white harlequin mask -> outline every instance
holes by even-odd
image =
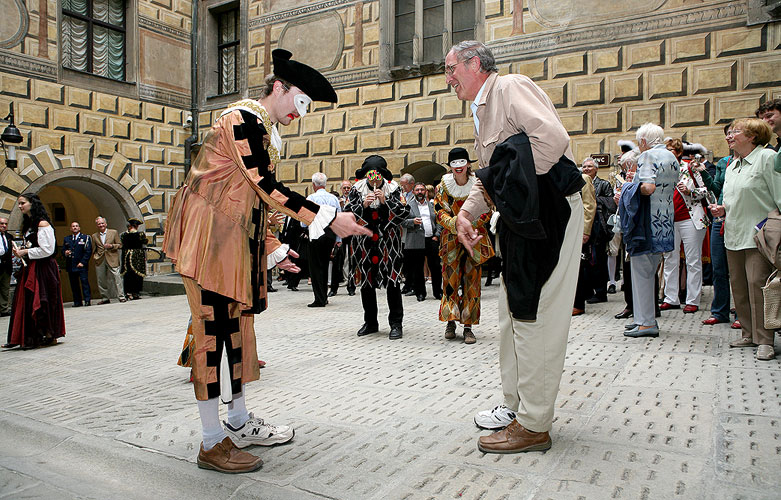
[[[466,159],[456,159],[452,161],[449,164],[451,167],[456,168],[462,167],[467,165],[467,163],[468,163]]]
[[[297,111],[300,117],[304,117],[308,111],[308,107],[312,100],[310,97],[303,93],[297,94],[294,98],[294,104]]]

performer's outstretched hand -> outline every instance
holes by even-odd
[[[277,265],[282,270],[294,273],[298,273],[301,269],[289,259],[294,258],[300,257],[298,253],[292,250],[289,250],[286,258],[279,262]]]
[[[345,237],[353,235],[362,235],[371,236],[372,232],[368,229],[360,225],[356,222],[354,214],[350,212],[338,212],[329,226],[334,233],[340,237]]]
[[[456,220],[456,228],[459,240],[464,246],[469,255],[473,257],[473,249],[482,237],[472,226],[471,219],[471,214],[463,210],[460,210]]]

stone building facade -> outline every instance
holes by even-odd
[[[282,129],[285,158],[277,173],[284,182],[305,193],[313,172],[324,171],[334,184],[352,175],[368,154],[383,154],[394,173],[418,161],[443,162],[452,146],[473,147],[473,126],[468,105],[458,100],[445,83],[442,60],[451,42],[466,38],[483,39],[496,55],[500,73],[517,72],[530,76],[550,95],[571,135],[574,152],[578,160],[592,153],[618,153],[617,139],[632,139],[637,126],[649,121],[661,124],[669,135],[704,144],[717,158],[727,153],[721,127],[735,117],[750,116],[761,102],[781,97],[781,30],[778,8],[763,0],[559,0],[371,0],[197,0],[126,0],[126,75],[120,82],[63,68],[63,4],[78,0],[9,0],[11,13],[0,20],[0,116],[14,102],[17,124],[25,138],[16,171],[0,166],[0,212],[18,221],[13,205],[17,195],[26,190],[40,191],[49,205],[61,204],[68,224],[71,213],[83,218],[86,233],[93,230],[94,213],[106,213],[112,227],[122,229],[123,217],[142,217],[152,247],[160,247],[168,204],[185,175],[185,139],[192,134],[186,122],[193,110],[199,138],[228,103],[246,97],[257,97],[265,75],[271,70],[271,50],[279,46],[293,51],[294,57],[319,69],[335,84],[340,102],[334,105],[316,104],[314,112]],[[170,272],[170,264],[152,252],[151,272]],[[196,84],[191,86],[191,49],[196,50]],[[235,12],[235,26],[225,31],[226,13]],[[69,233],[64,225],[55,225],[60,239]],[[193,5],[199,14],[193,24]]]

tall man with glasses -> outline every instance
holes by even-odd
[[[474,422],[480,427],[499,431],[478,439],[478,448],[485,453],[514,453],[549,449],[554,407],[563,368],[571,316],[567,313],[572,306],[578,274],[583,228],[583,207],[580,191],[585,183],[574,162],[567,133],[548,95],[526,76],[514,74],[499,76],[492,52],[478,41],[464,41],[454,46],[446,56],[446,80],[460,100],[471,101],[475,130],[475,148],[481,169],[476,172],[478,179],[458,215],[456,225],[460,239],[470,253],[480,238],[472,223],[494,203],[500,214],[497,237],[503,260],[501,295],[499,301],[500,365],[504,404],[477,414]]]

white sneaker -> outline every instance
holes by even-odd
[[[502,404],[491,409],[478,412],[474,418],[474,422],[479,428],[491,430],[501,430],[508,426],[516,417],[516,413],[508,408],[508,407]]]
[[[227,434],[238,448],[244,448],[252,445],[267,446],[289,442],[294,437],[295,431],[289,426],[276,426],[266,423],[263,419],[254,417],[254,413],[249,413],[249,419],[241,428],[235,429],[227,422],[223,421],[224,426]]]

